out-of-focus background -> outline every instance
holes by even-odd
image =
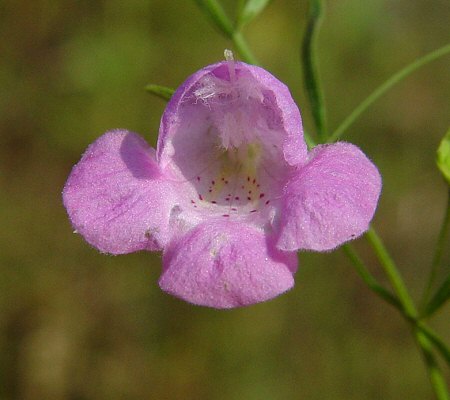
[[[223,57],[223,50],[231,46],[207,21],[192,1],[140,0],[118,1],[35,0],[2,0],[0,8],[0,400],[228,399],[431,399],[432,395],[423,364],[401,316],[369,292],[340,250],[329,254],[301,253],[296,288],[275,300],[243,309],[220,311],[188,305],[161,292],[156,284],[162,263],[159,255],[141,253],[116,257],[101,255],[73,233],[61,201],[61,191],[69,171],[90,142],[109,129],[122,127],[141,133],[154,146],[164,103],[143,91],[148,82],[176,88],[192,72]],[[359,145],[380,168],[385,183],[375,223],[400,267],[416,299],[423,288],[443,212],[446,188],[434,165],[435,150],[449,123],[450,107],[449,57],[430,64],[403,82],[363,115],[344,138]],[[450,6],[448,0],[342,0],[329,2],[319,41],[320,70],[328,108],[329,125],[333,128],[382,81],[414,59],[446,43],[450,37]],[[244,32],[261,64],[288,85],[301,109],[306,127],[313,130],[301,79],[299,47],[305,26],[306,0],[275,0]],[[447,304],[430,322],[446,341],[450,341],[450,309]],[[362,239],[356,244],[378,278],[386,280]],[[223,1],[231,14],[237,1]],[[444,262],[450,265],[448,250]]]

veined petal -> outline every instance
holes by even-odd
[[[114,254],[121,254],[141,250],[159,250],[169,239],[169,216],[174,203],[174,195],[171,185],[163,176],[155,160],[154,150],[138,135],[124,130],[109,131],[91,144],[79,162],[73,169],[63,190],[63,200],[73,226],[89,243],[103,252]]]
[[[367,230],[376,208],[381,189],[381,178],[377,169],[367,157],[356,146],[343,142],[337,144],[318,146],[312,150],[310,161],[303,167],[298,169],[286,187],[281,214],[277,247],[283,250],[292,251],[300,249],[308,249],[320,251],[332,249],[349,240],[356,238]]]
[[[219,308],[230,308],[248,305],[270,299],[291,288],[294,283],[293,277],[297,264],[297,257],[295,253],[278,251],[262,232],[248,225],[228,220],[227,221],[215,220],[198,225],[183,237],[163,255],[164,270],[159,282],[160,286],[164,291],[195,304]]]

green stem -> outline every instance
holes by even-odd
[[[431,62],[449,53],[450,53],[450,44],[446,45],[433,51],[411,63],[391,77],[373,92],[358,106],[354,110],[338,127],[331,135],[328,140],[328,142],[333,142],[339,139],[342,135],[357,119],[363,112],[396,84],[418,69]]]
[[[370,227],[366,235],[367,239],[372,246],[388,278],[393,288],[404,308],[407,317],[416,320],[418,315],[416,308],[413,301],[408,292],[405,284],[393,260],[390,256],[380,238],[374,229]]]
[[[244,61],[250,64],[256,65],[260,65],[258,61],[251,51],[244,38],[241,32],[235,31],[230,38],[232,41],[234,45],[236,50],[242,59]]]
[[[258,61],[252,53],[241,33],[236,30],[232,22],[221,5],[217,0],[193,0],[203,12],[207,15],[210,20],[219,30],[222,34],[233,42],[237,52],[244,61],[251,64],[259,65]]]
[[[357,272],[362,279],[373,292],[392,305],[401,310],[402,307],[397,298],[389,291],[379,284],[375,277],[371,274],[359,256],[354,249],[350,244],[346,244],[342,246],[344,252],[352,262]]]
[[[193,0],[198,6],[208,17],[211,21],[226,37],[231,38],[234,30],[233,24],[225,12],[223,8],[220,3],[216,0]]]
[[[422,321],[417,322],[417,326],[428,338],[432,342],[435,347],[440,353],[446,362],[450,369],[450,350],[441,338],[430,328]]]
[[[420,348],[422,352],[428,372],[432,388],[433,388],[437,400],[449,400],[450,398],[448,392],[447,385],[443,376],[441,369],[440,369],[432,352],[432,347],[430,342],[426,335],[418,329],[416,327],[414,330],[414,335],[416,342]]]
[[[432,388],[437,400],[449,400],[448,391],[445,380],[432,351],[432,345],[433,343],[421,329],[418,325],[418,313],[414,303],[408,292],[405,284],[393,260],[390,256],[380,238],[371,226],[366,235],[367,239],[372,246],[397,296],[403,307],[405,316],[413,326],[414,338],[422,353],[426,364]]]
[[[316,46],[317,36],[323,13],[323,5],[321,0],[309,0],[309,15],[306,30],[301,49],[302,59],[304,80],[306,92],[308,96],[312,114],[319,138],[320,143],[326,141],[326,125],[325,108],[322,93],[320,86],[316,64]]]
[[[450,188],[447,194],[447,205],[446,210],[439,234],[432,262],[431,270],[428,282],[421,303],[423,308],[426,306],[429,300],[432,288],[436,278],[440,265],[442,258],[443,252],[445,247],[444,245],[446,241],[448,232],[448,228],[450,224]]]

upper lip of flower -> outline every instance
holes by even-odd
[[[140,250],[162,250],[164,267],[159,285],[165,290],[190,302],[221,308],[245,305],[269,299],[292,287],[297,261],[295,251],[299,249],[328,250],[363,233],[373,216],[381,188],[381,180],[377,169],[357,147],[346,143],[316,147],[309,155],[302,134],[300,114],[286,87],[266,71],[258,67],[236,62],[232,75],[228,63],[222,62],[205,68],[192,75],[175,93],[168,105],[162,119],[156,153],[137,135],[124,130],[109,131],[91,145],[70,175],[63,192],[64,203],[74,227],[90,243],[102,251],[117,254]]]

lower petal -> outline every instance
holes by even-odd
[[[296,269],[297,257],[295,253],[278,251],[262,232],[240,222],[214,220],[197,226],[180,239],[163,257],[164,270],[159,282],[161,288],[168,293],[192,303],[217,308],[230,308],[248,305],[268,300],[290,289],[294,284],[293,273]]]
[[[332,145],[317,146],[312,152],[310,161],[295,174],[286,187],[279,229],[279,238],[276,246],[282,250],[291,251],[302,249],[308,249],[320,251],[330,250],[349,240],[356,238],[367,230],[376,208],[381,189],[381,178],[377,169],[374,165],[356,146],[346,143],[337,143]]]
[[[117,130],[106,133],[90,146],[80,161],[73,169],[63,190],[63,200],[73,226],[89,243],[103,252],[114,254],[121,254],[141,250],[159,250],[169,239],[169,220],[173,199],[173,193],[170,183],[164,180],[154,158],[154,152],[140,136],[130,132]]]

